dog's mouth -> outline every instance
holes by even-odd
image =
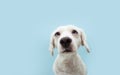
[[[72,52],[72,48],[65,48],[63,52],[64,53],[68,53]]]

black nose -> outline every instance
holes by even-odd
[[[65,48],[69,47],[69,46],[72,41],[69,37],[65,37],[60,40],[60,44]]]

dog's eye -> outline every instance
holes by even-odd
[[[56,32],[55,35],[56,36],[60,36],[60,32]]]
[[[75,30],[72,30],[72,34],[77,34],[79,33]]]

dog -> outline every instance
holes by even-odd
[[[84,46],[89,54],[90,50],[86,41],[86,36],[83,30],[82,29],[77,27],[73,25],[67,25],[65,26],[61,26],[59,27],[52,33],[50,41],[50,52],[53,56],[54,54],[54,48],[57,48],[58,50],[58,54],[53,66],[53,68],[55,75],[87,75],[87,72],[86,67],[80,56],[77,52],[77,51],[80,46]]]

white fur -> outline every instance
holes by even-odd
[[[77,52],[78,48],[82,45],[85,46],[85,47],[87,51],[88,52],[89,52],[89,48],[86,41],[86,37],[84,31],[81,29],[75,26],[71,25],[66,25],[68,26],[61,26],[59,27],[53,32],[51,36],[50,47],[50,51],[52,55],[54,54],[54,50],[52,49],[57,48],[58,48],[58,54],[53,66],[53,68],[55,75],[87,75],[87,73],[85,65],[82,60],[80,56]],[[72,39],[72,41],[70,47],[72,50],[72,52],[67,53],[63,53],[64,49],[61,45],[60,42],[61,38],[63,38],[64,37],[68,37]],[[78,34],[74,34],[70,33],[73,31],[71,30],[75,30],[79,33]],[[56,31],[57,32],[60,32],[60,35],[59,36],[55,36]]]

